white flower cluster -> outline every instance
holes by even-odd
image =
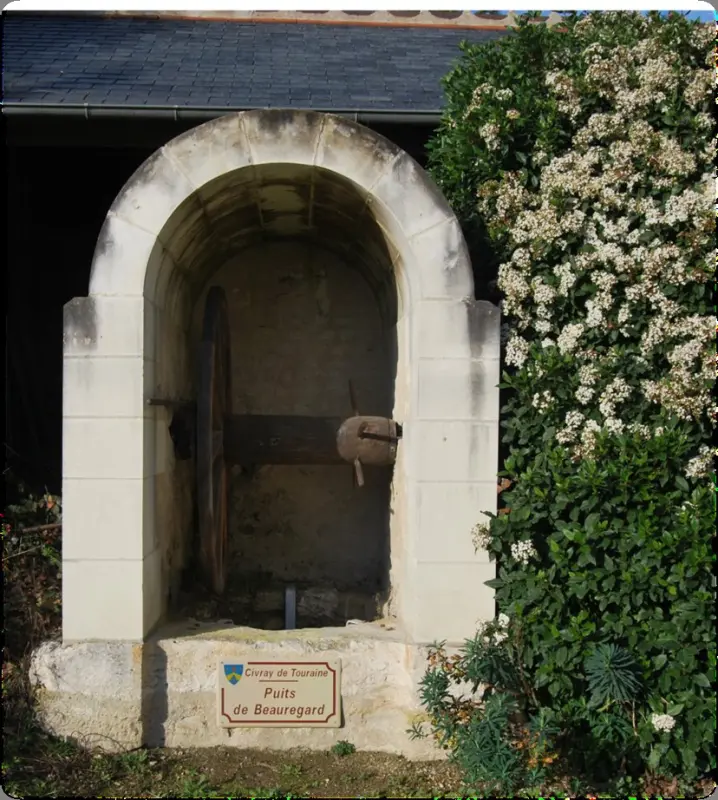
[[[580,443],[576,445],[573,455],[575,459],[590,459],[594,453],[598,433],[601,432],[601,426],[593,419],[588,419],[585,424],[580,437]]]
[[[490,527],[488,523],[484,522],[479,522],[472,528],[472,540],[476,551],[488,549],[490,542]]]
[[[625,426],[623,422],[615,416],[615,409],[616,405],[625,401],[631,393],[631,389],[623,377],[618,376],[611,381],[601,394],[599,400],[599,410],[604,418],[606,428],[613,433],[619,434],[624,432]]]
[[[571,355],[580,381],[575,393],[577,410],[569,411],[555,438],[571,449],[574,457],[591,457],[599,433],[620,434],[629,431],[644,437],[663,435],[660,428],[621,419],[617,409],[640,390],[646,399],[687,420],[701,417],[713,407],[709,389],[717,366],[711,343],[716,331],[715,318],[699,316],[670,289],[710,281],[715,267],[713,204],[716,198],[713,158],[712,120],[706,106],[713,89],[715,67],[709,59],[706,68],[687,67],[637,14],[617,14],[616,21],[647,32],[635,47],[592,42],[583,49],[584,76],[556,68],[546,76],[546,86],[562,114],[575,124],[582,112],[582,86],[587,86],[603,98],[603,108],[574,129],[572,149],[550,160],[543,149],[533,163],[542,165],[538,192],[527,192],[516,173],[504,174],[495,193],[496,210],[489,223],[505,227],[514,253],[499,269],[498,285],[504,294],[503,312],[514,318],[514,333],[507,342],[506,364],[528,368],[529,342],[535,337],[545,351],[555,346],[563,356]],[[680,95],[696,113],[696,129],[706,133],[706,147],[691,147],[661,128],[656,116]],[[642,373],[655,366],[656,378],[630,384],[614,372],[625,367],[625,357],[617,358],[619,344],[587,351],[586,341],[596,341],[614,328]],[[606,13],[577,23],[578,37],[596,38],[610,16]],[[532,393],[532,406],[541,411],[549,410],[551,394],[538,385]],[[697,26],[695,34],[700,46],[708,47],[716,35],[713,26]],[[688,468],[691,474],[705,474],[706,456],[695,457]],[[577,252],[569,250],[567,242],[578,239],[586,245]],[[567,309],[584,309],[566,325]],[[561,259],[546,276],[543,263]],[[667,190],[662,198],[653,189]]]
[[[557,99],[559,111],[566,114],[572,120],[579,116],[581,109],[581,100],[580,93],[574,82],[568,75],[558,72],[553,72],[546,75],[546,84],[550,93],[552,93]]]
[[[479,130],[479,134],[484,140],[488,149],[493,150],[497,149],[500,143],[499,135],[500,133],[500,127],[495,123],[485,123]]]
[[[684,89],[684,98],[686,102],[691,108],[695,109],[702,103],[710,99],[713,89],[715,78],[712,69],[705,69],[696,71]]]
[[[712,199],[708,193],[691,189],[685,189],[682,193],[672,196],[667,200],[661,222],[665,225],[674,227],[679,224],[691,221],[695,227],[700,227],[703,223],[706,213],[712,209]]]
[[[646,425],[641,423],[637,423],[633,422],[635,423],[631,423],[626,427],[629,431],[637,434],[643,438],[647,439],[651,437],[651,432],[650,428]]]
[[[512,225],[513,221],[524,207],[528,200],[528,194],[522,185],[518,175],[514,173],[507,173],[504,177],[499,187],[496,197],[496,221],[508,226]],[[520,266],[519,262],[515,259],[512,259],[517,266]]]
[[[500,644],[507,639],[510,622],[510,618],[505,614],[501,613],[494,621],[486,621],[479,624],[479,632],[484,643],[490,645]]]
[[[558,336],[557,343],[558,348],[561,354],[573,353],[576,349],[579,341],[585,329],[584,323],[574,323],[566,326]]]
[[[513,558],[519,562],[526,563],[537,554],[532,542],[522,541],[511,544],[511,553]]]
[[[529,345],[528,341],[513,333],[507,344],[505,360],[507,365],[522,367],[528,357],[529,349]]]
[[[716,328],[716,318],[692,315],[683,318],[667,320],[663,317],[655,317],[641,343],[642,352],[647,352],[661,342],[682,337],[690,337],[667,354],[670,368],[667,374],[659,380],[645,380],[642,385],[644,395],[650,401],[657,403],[683,419],[698,419],[711,405],[710,382],[715,380],[715,358],[713,346],[713,339]]]
[[[685,473],[688,478],[699,478],[706,477],[710,474],[714,459],[718,453],[718,449],[712,449],[707,446],[702,446],[699,451],[699,455],[690,460],[686,468]]]
[[[655,730],[660,731],[671,731],[675,725],[675,718],[667,714],[657,714],[653,713],[651,717],[651,722]]]
[[[665,55],[647,60],[637,68],[637,76],[638,80],[644,87],[658,91],[664,90],[670,91],[677,87],[679,80],[679,73],[677,69],[675,54],[672,59]]]
[[[498,615],[495,624],[496,627],[494,631],[493,638],[494,642],[498,644],[506,640],[508,633],[508,629],[510,622],[510,618],[505,614],[502,613]]]
[[[581,412],[573,410],[567,413],[565,420],[565,427],[558,431],[556,435],[557,441],[562,444],[566,444],[575,441],[581,426],[584,420],[584,416]]]
[[[543,413],[549,410],[553,404],[553,398],[551,394],[548,390],[545,390],[540,393],[535,393],[532,399],[532,406]]]
[[[473,92],[471,101],[465,112],[464,117],[466,120],[472,113],[480,108],[484,99],[493,96],[496,90],[494,86],[488,83],[484,83],[476,87]]]
[[[560,282],[558,293],[561,297],[567,296],[569,291],[575,283],[577,279],[576,275],[572,270],[570,264],[564,263],[554,267],[554,274],[559,278]]]

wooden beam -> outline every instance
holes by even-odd
[[[225,418],[224,443],[225,459],[230,463],[245,465],[261,464],[308,465],[335,465],[348,463],[339,455],[337,447],[337,434],[343,422],[343,418],[281,415],[230,415]]]

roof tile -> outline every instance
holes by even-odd
[[[3,16],[4,99],[15,102],[78,103],[148,103],[171,106],[196,105],[309,107],[330,109],[439,111],[444,103],[441,81],[458,57],[460,41],[486,41],[506,35],[508,31],[457,30],[448,28],[349,26],[303,23],[255,23],[165,19],[31,16],[12,13]]]

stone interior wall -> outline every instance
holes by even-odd
[[[226,263],[207,284],[223,286],[227,296],[231,335],[233,413],[349,417],[352,413],[348,384],[352,380],[361,413],[392,416],[396,360],[395,327],[383,324],[376,299],[360,272],[320,245],[289,241],[258,245]],[[350,618],[375,619],[381,612],[381,604],[388,589],[391,468],[366,468],[364,488],[355,488],[351,466],[257,466],[251,474],[235,466],[231,472],[229,610],[235,622],[270,628],[283,627],[284,586],[297,584],[299,627],[342,623]],[[197,340],[204,303],[204,293],[195,306],[192,340]]]
[[[154,494],[150,509],[154,516],[154,530],[161,561],[161,595],[163,607],[154,617],[159,618],[176,603],[180,593],[184,574],[192,556],[192,537],[196,526],[195,517],[196,476],[194,460],[181,460],[177,458],[169,432],[172,416],[171,408],[156,406],[147,411],[155,416],[154,442],[147,441],[145,447],[154,452],[155,465],[153,490]],[[182,275],[165,262],[160,269],[165,290],[158,295],[157,304],[145,300],[145,339],[154,342],[153,373],[150,384],[155,388],[149,393],[153,397],[183,400],[193,397],[194,387],[191,352],[191,313],[190,290]]]

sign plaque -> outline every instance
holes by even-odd
[[[307,661],[262,661],[252,660],[220,661],[218,665],[218,723],[222,727],[341,727],[340,661],[335,659]]]

